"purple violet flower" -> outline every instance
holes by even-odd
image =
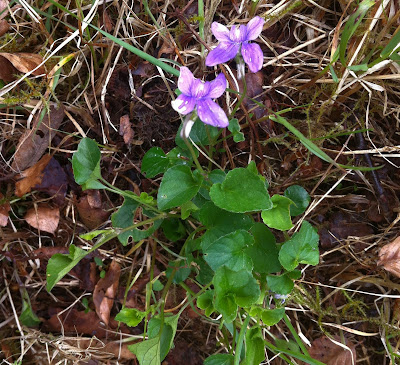
[[[180,67],[180,75],[178,79],[178,87],[181,92],[181,94],[171,103],[174,110],[181,114],[186,115],[192,112],[197,106],[197,112],[198,116],[203,123],[222,128],[226,127],[230,124],[224,111],[217,103],[212,100],[221,96],[225,92],[227,82],[224,74],[219,74],[216,79],[210,82],[204,82],[195,78],[190,70],[186,67]]]
[[[254,40],[261,34],[264,23],[264,20],[260,17],[257,16],[250,20],[250,21],[247,25],[233,26],[229,31],[227,27],[217,22],[213,22],[211,26],[212,32],[219,42],[219,45],[209,53],[206,59],[206,66],[214,66],[218,64],[224,63],[236,57],[239,51],[240,51],[244,61],[248,65],[251,72],[257,72],[262,68],[263,60],[263,54],[259,45],[255,43],[249,43],[249,41]]]

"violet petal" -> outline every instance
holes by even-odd
[[[180,75],[178,79],[178,87],[181,92],[185,95],[191,96],[190,92],[191,86],[195,79],[191,71],[186,67],[184,66],[180,68]]]
[[[174,110],[181,114],[186,115],[193,111],[195,107],[196,103],[196,99],[193,97],[182,94],[180,94],[175,100],[171,102],[171,104]]]
[[[256,72],[260,70],[261,70],[263,63],[263,54],[261,49],[259,45],[254,43],[250,44],[251,43],[243,43],[242,46],[241,51],[243,58],[243,59],[248,66],[251,72]]]
[[[226,42],[230,42],[229,33],[229,31],[227,27],[217,22],[213,22],[211,26],[211,30],[216,39],[220,41]]]
[[[262,18],[257,16],[250,20],[248,24],[247,25],[247,30],[246,39],[247,41],[254,40],[261,34],[263,26],[265,22]]]
[[[210,83],[208,82],[204,82],[198,79],[195,79],[191,86],[190,91],[190,95],[197,99],[200,98],[207,97],[209,93],[210,89]]]
[[[224,63],[234,58],[239,50],[240,46],[239,44],[225,42],[221,42],[215,49],[211,50],[207,56],[206,61],[206,66],[214,66],[218,64]]]
[[[210,88],[210,90],[208,94],[208,97],[213,99],[219,97],[225,92],[227,83],[225,76],[222,72],[213,81],[209,82]]]
[[[204,99],[197,102],[197,109],[198,115],[200,119],[203,123],[217,127],[223,128],[228,126],[229,122],[227,117],[223,109],[216,103],[210,99]]]

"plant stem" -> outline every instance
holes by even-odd
[[[203,0],[199,0],[198,3],[198,7],[199,27],[199,34],[200,38],[204,41],[204,22],[205,18],[204,11],[204,2]],[[204,58],[204,54],[205,48],[203,44],[201,44],[201,57]]]
[[[239,365],[240,361],[240,357],[242,348],[244,341],[245,334],[247,331],[247,327],[249,323],[250,319],[250,315],[247,315],[247,316],[242,325],[237,342],[236,351],[235,349],[234,365]]]
[[[234,109],[231,114],[229,119],[232,119],[235,115],[235,114],[242,103],[245,97],[246,97],[247,91],[247,87],[246,78],[244,77],[242,78],[243,82],[243,91],[241,96],[239,100],[235,106]]]

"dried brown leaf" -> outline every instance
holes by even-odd
[[[19,71],[25,73],[29,72],[33,70],[43,62],[43,57],[37,54],[29,53],[11,53],[1,52],[0,56],[6,59]],[[43,65],[33,72],[32,75],[39,76],[47,73]]]
[[[15,76],[18,72],[14,66],[6,59],[2,57],[0,57],[0,79],[7,83],[15,80]]]
[[[18,181],[15,185],[16,187],[15,192],[16,196],[21,197],[25,194],[31,191],[34,186],[41,183],[44,175],[43,172],[45,168],[49,162],[52,157],[51,155],[45,155],[34,165],[21,173],[20,175],[23,179]]]
[[[85,195],[80,198],[76,205],[80,218],[87,228],[91,229],[96,228],[102,224],[109,218],[110,212],[104,209],[100,191],[96,190],[88,190]]]
[[[38,205],[37,209],[33,208],[29,209],[26,213],[24,218],[29,225],[39,230],[54,234],[56,232],[59,222],[60,217],[60,213],[58,208],[53,208],[43,205]]]
[[[105,28],[107,31],[107,32],[111,33],[114,28],[114,25],[107,11],[105,9],[103,12],[103,21]]]
[[[11,27],[9,23],[5,20],[3,19],[1,20],[0,21],[0,37],[4,35]]]
[[[123,115],[120,119],[120,123],[119,134],[124,137],[123,138],[126,145],[130,145],[134,137],[134,132],[131,126],[131,123],[129,119],[129,115]]]
[[[326,336],[323,336],[314,340],[310,349],[309,348],[309,353],[311,357],[322,362],[327,365],[352,365],[356,363],[356,353],[354,344],[347,340],[346,345],[351,351],[347,350],[344,348],[336,344],[330,339]],[[339,337],[335,336],[334,340],[338,342],[342,342]]]
[[[38,162],[48,147],[49,144],[55,135],[64,117],[64,109],[61,105],[58,109],[51,107],[50,112],[46,114],[40,123],[40,110],[37,114],[34,119],[33,125],[31,130],[27,130],[21,137],[18,144],[12,165],[13,168],[19,171],[24,170]]]
[[[10,203],[7,201],[1,204],[0,205],[0,227],[4,227],[6,226],[8,222],[9,212],[11,209]],[[4,200],[4,196],[1,192],[0,194],[0,202],[3,198]]]
[[[42,181],[38,184],[34,186],[35,190],[44,192],[50,196],[56,204],[60,206],[64,203],[68,185],[67,179],[67,175],[64,170],[59,163],[53,156],[50,160],[46,167],[44,168]]]
[[[395,239],[395,240],[381,248],[379,255],[379,260],[377,264],[383,266],[383,268],[398,277],[400,277],[400,236]]]
[[[101,278],[96,285],[93,294],[93,300],[98,317],[107,325],[109,324],[110,315],[111,311],[117,291],[119,283],[119,279],[121,270],[120,265],[115,261],[113,261],[110,266],[104,278]]]

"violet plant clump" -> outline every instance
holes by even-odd
[[[217,22],[212,22],[211,29],[213,34],[219,42],[219,45],[209,53],[206,59],[206,66],[213,66],[224,63],[238,56],[239,65],[242,60],[247,64],[251,72],[256,72],[261,70],[263,62],[263,54],[261,48],[258,44],[249,42],[256,39],[261,33],[264,23],[262,18],[257,16],[250,20],[247,25],[233,26],[230,30],[225,26]]]
[[[137,194],[131,191],[116,188],[102,177],[100,171],[101,154],[96,142],[88,138],[83,139],[73,157],[72,162],[75,179],[84,189],[103,189],[123,196],[123,204],[111,215],[112,228],[87,233],[80,237],[89,241],[98,236],[91,252],[116,237],[124,247],[135,243],[138,249],[152,235],[162,250],[169,246],[170,260],[164,274],[160,276],[162,293],[158,293],[152,285],[147,286],[149,293],[146,297],[146,311],[123,307],[115,319],[133,327],[144,321],[147,339],[129,346],[141,365],[159,364],[163,361],[172,345],[181,313],[190,305],[195,305],[214,321],[220,321],[225,333],[240,328],[239,339],[225,337],[225,345],[229,353],[213,355],[206,361],[219,363],[222,355],[226,364],[257,364],[265,360],[265,347],[279,355],[281,350],[273,338],[266,341],[262,329],[276,324],[282,319],[287,320],[284,305],[294,287],[294,281],[302,275],[297,266],[301,264],[315,265],[319,262],[318,235],[309,222],[303,221],[298,232],[284,235],[284,241],[278,243],[271,228],[285,232],[293,227],[292,218],[304,213],[310,201],[308,193],[301,186],[291,186],[280,195],[269,196],[267,180],[259,172],[253,160],[246,166],[226,171],[222,168],[202,167],[190,143],[195,142],[207,149],[207,157],[211,162],[220,142],[211,137],[219,135],[219,130],[207,126],[226,128],[230,123],[223,109],[214,101],[226,91],[227,79],[220,73],[212,82],[197,80],[187,67],[181,67],[177,85],[181,93],[172,104],[173,109],[186,117],[182,129],[183,144],[176,138],[177,147],[166,153],[159,147],[152,147],[143,158],[140,171],[149,179],[162,174],[161,182],[156,192]],[[232,27],[230,31],[224,26],[214,22],[211,29],[220,43],[207,57],[206,64],[210,66],[225,62],[236,57],[242,58],[252,72],[261,70],[263,57],[260,45],[248,43],[261,33],[264,21],[261,17],[255,17],[246,26]],[[71,245],[69,255],[56,254],[51,258],[47,267],[48,291],[50,289],[89,252]],[[175,315],[169,315],[164,309],[168,290],[173,285],[179,285],[187,291],[187,300]],[[306,348],[299,344],[302,349],[301,360],[310,358]],[[187,280],[199,290],[188,290]],[[255,324],[248,328],[250,318],[256,318]],[[192,128],[196,129],[192,140],[188,138]],[[139,211],[143,219],[139,222],[135,221]],[[193,123],[197,115],[202,123]],[[244,360],[241,349],[244,342]],[[169,242],[179,242],[176,247]]]

